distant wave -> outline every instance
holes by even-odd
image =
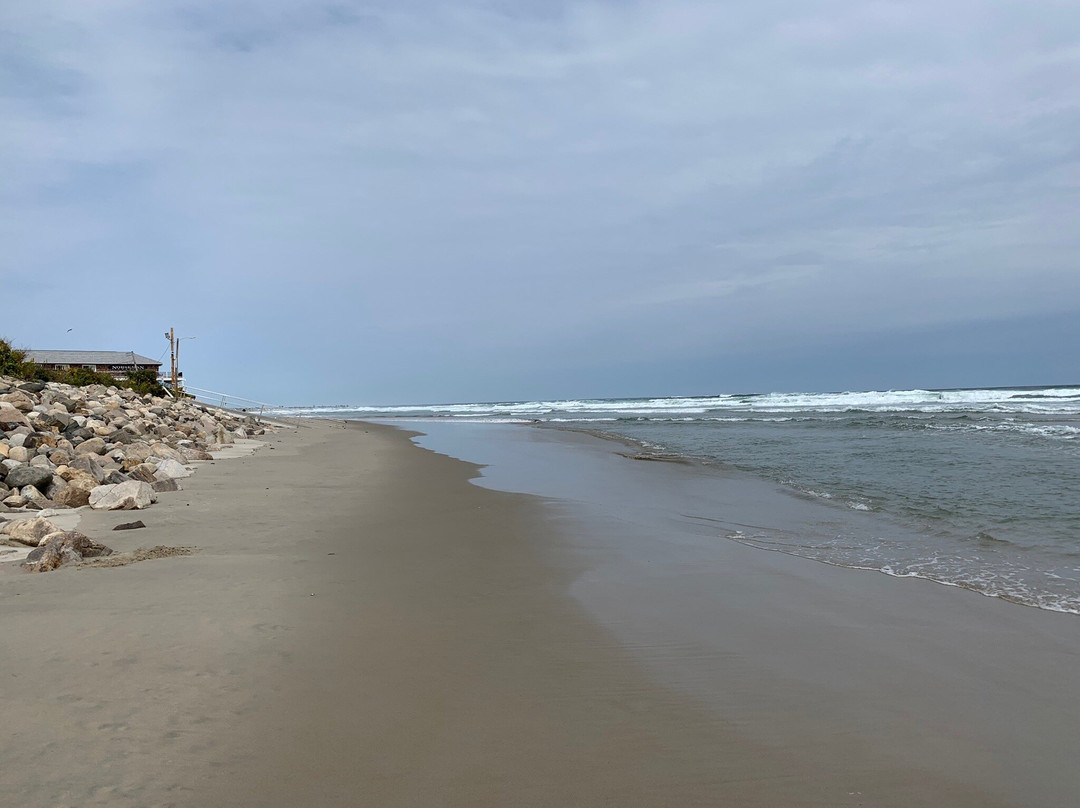
[[[734,394],[712,396],[617,399],[588,399],[380,406],[359,405],[288,407],[275,410],[278,415],[309,415],[371,417],[504,418],[569,421],[598,419],[602,417],[638,417],[647,419],[723,417],[726,413],[925,413],[929,414],[954,412],[1023,413],[1034,415],[1074,414],[1080,411],[1080,387],[1049,387],[1043,388],[866,391],[862,392]]]

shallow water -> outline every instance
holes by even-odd
[[[1048,609],[1080,613],[1080,387],[810,394],[732,395],[698,398],[463,404],[431,407],[311,408],[307,412],[345,417],[412,419],[422,422],[525,422],[598,432],[634,441],[643,457],[686,457],[719,469],[734,469],[780,485],[789,497],[820,503],[832,517],[783,528],[753,522],[755,527],[733,527],[723,535],[735,541],[840,565],[879,570],[893,575],[921,577]],[[853,513],[866,513],[874,518],[850,520]]]

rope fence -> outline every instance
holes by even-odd
[[[189,395],[203,404],[252,415],[258,423],[265,419],[288,424],[298,428],[307,428],[311,425],[303,423],[306,420],[339,420],[326,418],[318,419],[304,418],[297,416],[288,416],[277,414],[276,410],[287,409],[284,405],[268,403],[224,392],[195,387],[186,384],[181,387],[183,393]],[[272,413],[269,418],[265,418],[264,414],[268,409]]]

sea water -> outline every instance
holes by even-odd
[[[347,418],[517,422],[593,431],[635,443],[636,457],[687,460],[757,476],[778,483],[789,496],[813,500],[841,511],[872,513],[875,519],[837,520],[832,528],[808,524],[799,536],[751,527],[726,531],[723,538],[838,565],[877,570],[893,575],[922,577],[1043,608],[1080,614],[1080,387],[793,394],[784,393],[606,400],[507,402],[411,407],[312,407],[289,412]]]

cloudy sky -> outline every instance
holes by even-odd
[[[391,403],[562,397],[1080,382],[1080,6],[1075,1],[841,0],[727,2],[598,0],[377,0],[365,2],[38,0],[0,3],[0,331],[23,347],[122,349],[159,357],[170,325],[185,337],[181,363],[191,384],[277,403]]]

